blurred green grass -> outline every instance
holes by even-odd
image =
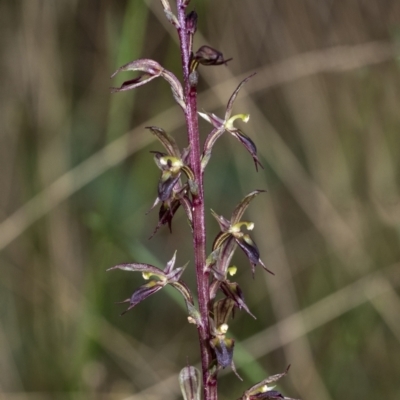
[[[290,375],[278,386],[289,395],[305,399],[374,398],[399,398],[400,348],[399,247],[400,219],[399,50],[400,4],[394,0],[359,2],[276,1],[248,2],[192,0],[200,19],[195,45],[210,44],[234,60],[226,67],[201,69],[199,108],[220,114],[239,81],[254,71],[258,72],[239,95],[234,111],[250,113],[252,119],[241,128],[255,140],[265,169],[256,173],[250,157],[230,136],[219,139],[206,174],[206,206],[225,216],[246,193],[260,187],[269,191],[253,203],[245,217],[256,222],[255,237],[265,263],[277,274],[273,278],[258,271],[253,282],[246,260],[238,253],[234,260],[239,269],[237,279],[257,320],[239,312],[230,327],[237,340],[235,363],[245,382],[240,382],[228,371],[220,380],[220,400],[236,398],[253,383],[292,364]],[[141,282],[141,277],[121,272],[105,273],[106,269],[122,261],[143,261],[162,267],[176,248],[180,265],[192,259],[189,229],[181,212],[174,219],[172,235],[164,228],[148,242],[157,220],[157,211],[145,215],[155,198],[158,173],[149,151],[160,147],[143,127],[156,124],[174,135],[182,146],[187,145],[183,119],[164,81],[156,81],[135,91],[110,96],[108,86],[120,84],[108,78],[117,67],[138,57],[154,58],[180,76],[176,36],[164,18],[159,1],[62,1],[52,2],[0,2],[0,121],[0,247],[1,253],[0,398],[15,400],[52,399],[141,399],[179,397],[176,374],[188,361],[199,362],[195,328],[187,323],[182,302],[171,289],[162,291],[120,319],[121,307],[113,302],[126,299]],[[209,247],[217,230],[215,221],[208,215]],[[194,274],[188,267],[186,278],[193,288]],[[203,140],[210,128],[201,121]]]

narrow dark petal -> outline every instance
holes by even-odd
[[[258,251],[257,245],[255,243],[248,234],[244,234],[246,235],[243,235],[243,242],[241,243],[245,243],[249,246],[254,248]],[[267,268],[266,267],[260,258],[258,258],[258,262],[265,270],[273,275],[275,274]]]
[[[172,176],[164,182],[160,180],[158,187],[158,196],[162,202],[170,199],[171,197],[172,191],[174,187],[179,180],[180,178],[180,174],[175,175],[177,176]]]
[[[159,211],[159,222],[157,226],[162,226],[160,225],[168,224],[169,229],[172,234],[172,221],[173,217],[178,209],[181,203],[177,200],[173,200],[169,206],[165,203],[162,204]]]
[[[137,289],[130,299],[130,304],[127,310],[126,310],[120,315],[122,316],[123,315],[133,308],[142,301],[146,299],[148,297],[157,292],[165,286],[165,282],[155,281],[151,281],[143,285]]]
[[[244,300],[243,292],[242,291],[237,283],[233,283],[226,281],[225,281],[221,283],[221,288],[225,295],[233,300],[235,304],[239,309],[243,309],[255,319],[257,318],[250,312],[250,311]]]
[[[168,206],[167,202],[163,203],[162,204],[159,211],[159,219],[157,224],[153,232],[149,238],[149,240],[153,238],[153,237],[163,225],[168,224],[169,230],[171,234],[172,232],[172,219],[180,205],[179,201],[173,200]],[[156,201],[159,202],[159,198],[157,197]],[[154,208],[153,206],[152,209]]]
[[[267,400],[280,399],[284,399],[284,397],[280,392],[273,390],[269,390],[271,391],[261,392],[251,396],[250,399],[253,400]]]
[[[242,239],[236,239],[236,242],[241,248],[245,253],[251,263],[252,264],[257,265],[259,261],[259,251],[255,243],[247,243],[249,242]]]
[[[139,59],[128,63],[116,70],[111,76],[111,79],[120,72],[125,71],[140,71],[144,73],[140,77],[124,82],[120,88],[111,88],[111,92],[118,92],[123,91],[130,90],[145,84],[149,82],[157,77],[161,75],[164,69],[160,64],[153,60],[147,59]]]
[[[144,75],[140,76],[140,77],[129,80],[122,83],[121,88],[122,89],[127,86],[130,86],[136,83],[138,83],[143,80],[142,79],[142,78],[147,75]]]
[[[231,365],[231,364],[233,357],[233,346],[232,349],[228,349],[226,345],[224,340],[220,340],[220,346],[217,346],[216,351],[217,358],[218,364],[222,366],[222,368],[224,368]]]
[[[218,338],[215,338],[211,340],[211,345],[213,348],[215,352],[217,360],[218,365],[222,367],[223,368],[225,368],[230,365],[232,358],[233,357],[229,357],[229,353],[227,352],[226,347],[224,343],[222,345],[222,340]]]
[[[220,367],[225,368],[231,365],[233,360],[234,340],[232,339],[221,339],[216,337],[209,342],[213,348],[215,352],[218,364]]]
[[[251,155],[255,164],[255,167],[258,172],[258,165],[262,168],[264,168],[260,162],[257,155],[257,150],[256,146],[252,140],[245,134],[240,130],[238,129],[234,129],[236,130],[229,130],[230,133],[234,136],[241,142]]]
[[[236,239],[235,237],[235,241],[244,252],[248,258],[250,262],[251,265],[253,278],[254,278],[255,268],[259,261],[259,253],[258,249],[254,244],[254,246],[241,239]]]
[[[266,397],[264,398],[269,399],[283,399],[284,397],[280,392],[273,390],[269,391],[268,391],[265,393]]]

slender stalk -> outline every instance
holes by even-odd
[[[209,289],[209,274],[205,271],[206,259],[206,241],[205,218],[204,196],[203,187],[203,175],[201,169],[201,156],[197,108],[197,90],[196,86],[192,86],[189,79],[190,69],[190,59],[191,51],[189,34],[185,28],[186,22],[186,7],[183,0],[177,0],[178,18],[181,28],[178,30],[183,69],[184,88],[186,100],[186,107],[185,117],[187,126],[188,140],[190,147],[190,164],[195,176],[195,180],[198,186],[198,195],[193,198],[193,238],[195,265],[199,306],[202,322],[202,326],[198,327],[202,366],[204,393],[204,400],[217,400],[217,381],[209,374],[209,369],[212,359],[210,344],[210,329],[208,317]]]

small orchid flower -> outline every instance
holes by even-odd
[[[176,250],[172,258],[166,265],[164,270],[161,269],[149,264],[133,263],[119,264],[107,270],[108,271],[118,269],[133,272],[141,272],[144,279],[149,281],[147,283],[141,286],[135,291],[131,297],[118,303],[129,303],[129,307],[120,315],[123,315],[145,299],[160,290],[165,286],[169,284],[179,291],[183,296],[187,306],[189,313],[193,318],[197,315],[195,311],[193,298],[186,284],[180,281],[180,278],[187,265],[186,263],[183,267],[174,268],[176,257]]]
[[[275,399],[290,400],[296,400],[291,398],[283,396],[279,391],[273,390],[276,386],[268,386],[269,384],[277,381],[283,377],[287,374],[290,367],[289,365],[286,370],[282,373],[271,376],[262,381],[245,391],[243,395],[239,400],[271,400]]]
[[[258,248],[252,239],[249,234],[245,233],[241,230],[243,226],[250,230],[254,228],[254,222],[241,221],[241,217],[251,201],[256,196],[264,190],[256,190],[247,195],[238,205],[235,209],[233,213],[230,221],[212,211],[212,214],[218,222],[221,230],[214,241],[213,247],[213,251],[208,259],[208,267],[213,271],[214,275],[217,280],[225,280],[228,272],[229,264],[237,245],[244,251],[250,262],[252,269],[253,276],[254,278],[255,266],[259,263],[268,273],[274,274],[264,264],[260,258]]]
[[[192,220],[192,204],[188,193],[195,195],[197,190],[194,180],[194,175],[187,163],[189,149],[184,149],[182,153],[179,149],[173,137],[162,129],[154,126],[146,127],[154,134],[164,147],[166,152],[153,151],[155,163],[162,172],[158,185],[158,195],[151,209],[151,210],[161,202],[161,206],[159,212],[159,221],[151,238],[162,225],[167,224],[171,231],[171,221],[178,208],[182,205],[187,215],[190,225]],[[187,184],[181,184],[181,175],[183,171],[187,178]]]
[[[174,74],[164,68],[156,61],[149,59],[139,59],[128,63],[116,70],[111,76],[112,79],[119,73],[125,71],[139,71],[143,73],[138,77],[124,82],[120,88],[111,87],[111,91],[112,93],[130,90],[136,88],[145,84],[158,77],[164,78],[170,85],[174,99],[184,111],[186,108],[182,85]]]
[[[258,170],[258,165],[263,167],[257,156],[257,149],[253,141],[241,130],[234,126],[234,122],[239,119],[246,123],[248,122],[250,117],[249,114],[243,114],[231,115],[232,113],[233,104],[241,88],[249,79],[256,74],[252,74],[241,82],[233,93],[228,102],[224,118],[223,120],[214,114],[210,113],[203,113],[199,112],[200,116],[207,121],[212,124],[214,128],[208,136],[205,142],[202,159],[202,165],[203,171],[210,158],[212,149],[217,139],[226,131],[236,138],[248,151],[251,155],[255,164],[256,170]]]

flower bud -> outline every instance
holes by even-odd
[[[186,28],[189,33],[189,34],[194,35],[197,29],[197,24],[198,16],[196,12],[197,11],[192,11],[187,15],[186,20]]]

